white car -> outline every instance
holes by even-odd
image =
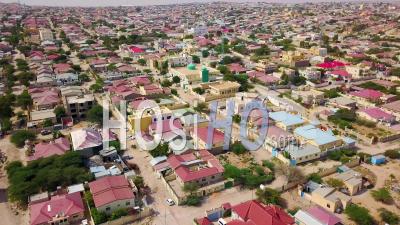
[[[171,199],[167,199],[166,201],[169,206],[171,206],[175,205],[175,202]]]

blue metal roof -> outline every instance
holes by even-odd
[[[269,115],[270,118],[275,121],[283,123],[286,126],[290,126],[304,123],[304,121],[301,117],[300,115],[295,115],[288,113],[284,111],[280,111],[278,112],[270,112]]]
[[[338,140],[339,139],[335,136],[334,136],[332,132],[327,132],[315,127],[316,126],[309,124],[311,125],[307,125],[300,127],[296,128],[294,131],[295,134],[304,138],[308,140],[312,140],[313,141],[319,145],[322,145],[330,143]]]

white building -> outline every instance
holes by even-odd
[[[52,31],[49,29],[48,29],[43,28],[39,30],[39,36],[41,41],[53,41],[54,38],[53,35]]]

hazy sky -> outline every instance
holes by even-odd
[[[110,6],[131,5],[140,5],[171,4],[178,3],[201,2],[209,2],[214,0],[21,0],[18,2],[30,5],[38,5],[61,6]],[[262,1],[271,2],[319,2],[324,0],[223,0],[229,2],[239,2],[243,1],[250,2],[258,2]],[[0,0],[0,2],[16,2],[19,0]],[[354,0],[343,0],[343,2],[356,1]],[[333,1],[331,0],[325,0],[328,1]]]

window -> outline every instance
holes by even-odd
[[[214,176],[210,177],[213,179],[216,177]]]
[[[110,209],[110,207],[106,207],[106,211],[109,211]]]
[[[127,203],[126,201],[126,206],[129,206],[130,204],[129,200]]]
[[[330,204],[327,204],[327,207],[330,208]]]

